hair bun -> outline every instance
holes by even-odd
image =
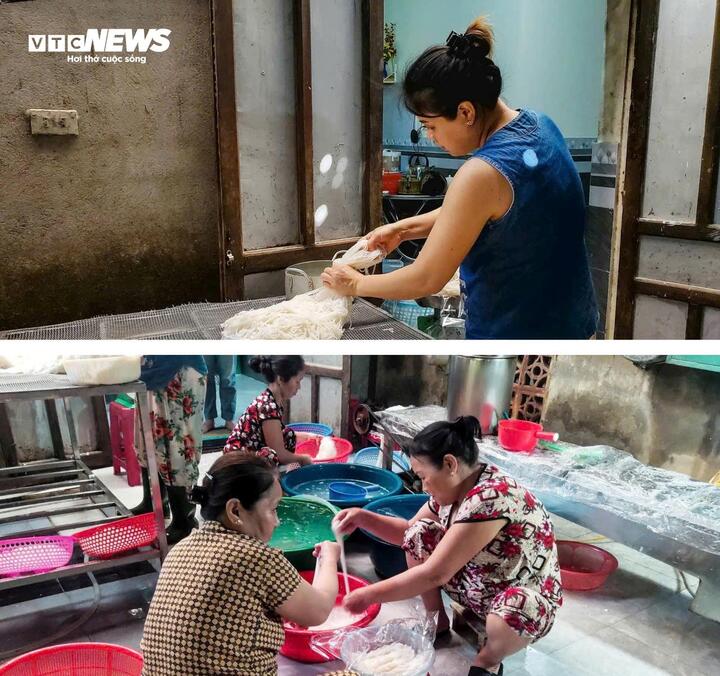
[[[190,495],[190,500],[194,503],[199,505],[202,507],[206,505],[208,501],[209,495],[208,487],[196,485],[192,487]]]
[[[471,441],[476,437],[481,438],[481,427],[478,419],[474,416],[461,416],[454,421],[453,426],[458,433],[466,440]]]
[[[465,32],[465,36],[468,40],[476,49],[477,54],[482,58],[490,56],[492,52],[494,43],[494,35],[492,27],[486,18],[481,16],[476,18],[468,27]]]

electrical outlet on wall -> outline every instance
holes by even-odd
[[[27,109],[26,114],[30,120],[31,135],[79,135],[78,122],[78,114],[76,110]]]

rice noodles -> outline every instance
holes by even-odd
[[[340,339],[351,308],[351,300],[341,296],[326,287],[298,295],[289,300],[281,302],[270,307],[240,312],[223,323],[223,338],[229,339],[274,340],[290,339],[309,340]],[[369,268],[381,261],[386,253],[380,249],[367,251],[367,239],[361,239],[339,258],[333,261],[332,265],[349,265],[359,270]]]
[[[316,460],[327,460],[337,456],[337,449],[334,440],[330,437],[322,437],[319,446],[317,455],[315,457]]]
[[[427,660],[426,656],[416,653],[411,646],[397,642],[370,651],[353,663],[353,669],[363,674],[385,674],[408,675],[414,676]]]

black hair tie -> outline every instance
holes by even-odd
[[[473,45],[466,35],[456,33],[455,31],[451,31],[446,41],[446,44],[448,48],[448,54],[452,57],[461,58],[465,58],[469,55]]]

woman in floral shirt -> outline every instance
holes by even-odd
[[[411,465],[431,497],[411,521],[377,514],[356,508],[342,511],[336,518],[345,534],[359,527],[390,543],[401,545],[406,552],[409,571],[346,596],[345,606],[351,612],[360,612],[372,603],[406,599],[420,593],[427,611],[439,613],[438,634],[447,633],[450,625],[440,595],[441,588],[453,599],[485,621],[487,640],[478,653],[468,676],[484,676],[502,673],[502,660],[546,635],[550,630],[562,601],[559,566],[552,523],[542,504],[526,489],[494,466],[479,462],[475,438],[480,432],[477,418],[465,417],[453,422],[433,423],[417,435],[410,447]]]
[[[296,463],[303,465],[313,462],[309,456],[295,454],[296,439],[294,431],[284,425],[282,420],[285,404],[299,391],[305,368],[304,360],[299,356],[257,356],[250,359],[250,368],[263,375],[269,387],[260,393],[240,417],[224,447],[224,452],[243,450],[252,452],[271,461],[275,465]]]
[[[195,505],[189,502],[189,491],[198,480],[198,466],[202,451],[202,428],[207,368],[203,356],[185,356],[164,355],[143,357],[140,379],[144,382],[148,390],[151,418],[161,490],[167,498],[173,519],[167,530],[167,541],[172,544],[187,536],[198,524],[195,518]],[[144,444],[136,444],[139,460],[143,468],[143,500],[132,512],[138,514],[152,510],[149,481],[143,452]],[[136,423],[136,435],[141,426]]]

